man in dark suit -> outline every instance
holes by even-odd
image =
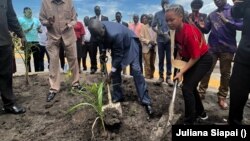
[[[13,53],[12,42],[12,38],[9,31],[13,31],[20,39],[21,37],[22,44],[24,45],[26,41],[25,36],[19,23],[17,19],[16,14],[13,8],[12,1],[13,0],[1,0],[0,3],[0,57],[0,69],[0,94],[4,105],[3,106],[4,111],[8,113],[19,114],[25,113],[25,109],[22,107],[17,105],[15,96],[13,93],[12,76],[13,68],[12,70]]]
[[[121,24],[127,27],[128,27],[128,23],[125,22],[120,19],[122,19],[122,15],[121,12],[117,11],[119,12],[116,12],[115,16],[116,22]]]
[[[243,18],[243,27],[241,39],[234,60],[234,64],[232,73],[230,81],[230,104],[228,121],[229,125],[240,125],[244,124],[243,118],[244,112],[244,108],[248,100],[248,98],[250,91],[250,54],[250,25],[250,1],[248,0],[235,0],[234,5],[231,11],[232,13],[233,18]]]
[[[96,16],[90,18],[90,20],[95,19],[99,20],[100,21],[109,21],[108,17],[101,15],[101,10],[99,6],[95,6],[94,11]]]
[[[132,73],[140,102],[145,107],[148,114],[152,116],[153,112],[151,105],[151,100],[148,94],[147,86],[144,78],[141,72],[141,69],[139,61],[139,47],[140,42],[138,37],[130,30],[124,26],[120,24],[113,22],[101,22],[97,20],[92,20],[89,26],[89,30],[92,36],[100,43],[102,43],[105,49],[109,48],[111,50],[112,64],[112,68],[108,78],[112,78],[113,87],[113,91],[112,98],[113,102],[119,102],[124,100],[124,99],[121,87],[121,70],[129,64],[132,68]]]
[[[119,23],[127,27],[128,29],[128,25],[129,26],[127,22],[122,21],[122,16],[121,12],[117,11],[119,12],[116,12],[115,17],[115,22]],[[123,69],[123,74],[126,75],[127,73],[126,68]]]
[[[99,45],[99,51],[101,52],[102,45],[97,43],[92,37],[91,39],[92,47],[91,47],[89,52],[90,54],[90,58],[93,58],[93,61],[91,61],[91,74],[94,74],[97,70],[97,58],[96,60],[97,52],[97,48]],[[90,20],[96,19],[100,21],[108,21],[108,17],[101,15],[101,10],[99,6],[95,6],[94,11],[96,16],[90,18]]]

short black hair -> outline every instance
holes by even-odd
[[[140,18],[140,21],[142,24],[143,20],[142,22],[144,16],[145,17],[148,19],[148,15],[146,14],[142,14]]]
[[[161,3],[161,4],[165,3],[169,4],[169,0],[162,0]]]
[[[190,3],[192,4],[190,5],[192,9],[196,9],[197,10],[202,8],[203,6],[203,1],[201,0],[194,0]]]
[[[96,9],[100,9],[101,10],[100,6],[97,5],[93,8]]]
[[[134,19],[134,17],[138,17],[139,19],[139,15],[138,14],[134,14],[133,17]]]
[[[23,9],[23,13],[24,12],[27,10],[31,10],[31,8],[30,7],[26,7]]]
[[[118,13],[117,11],[115,15],[119,14],[122,15],[121,12],[118,11]]]

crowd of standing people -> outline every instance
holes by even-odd
[[[142,14],[141,16],[134,14],[132,23],[128,23],[122,20],[122,13],[118,11],[114,14],[115,20],[110,22],[107,16],[102,15],[100,6],[95,6],[94,9],[95,16],[91,17],[87,16],[81,21],[78,17],[72,0],[43,0],[42,3],[39,18],[33,17],[31,8],[27,7],[23,9],[24,16],[17,18],[13,8],[11,0],[1,0],[1,5],[0,28],[2,32],[0,34],[0,52],[1,56],[0,61],[1,68],[0,75],[0,92],[4,105],[4,111],[17,114],[25,112],[25,108],[16,104],[14,95],[12,91],[13,53],[11,38],[9,31],[14,32],[21,40],[25,50],[28,45],[30,49],[25,55],[28,59],[28,69],[31,73],[30,57],[33,53],[34,66],[35,72],[44,71],[44,57],[46,53],[48,61],[50,87],[46,101],[50,103],[60,91],[60,69],[65,69],[65,56],[66,56],[69,68],[73,75],[72,84],[72,89],[84,90],[79,81],[80,73],[88,69],[87,62],[87,54],[89,54],[90,60],[90,74],[96,73],[98,69],[98,61],[97,57],[99,51],[99,56],[107,55],[107,51],[111,51],[112,67],[108,76],[112,83],[117,85],[112,85],[113,89],[112,98],[113,102],[122,102],[124,99],[121,87],[121,73],[133,75],[140,105],[145,106],[146,112],[150,115],[154,114],[152,104],[145,80],[154,78],[156,57],[158,57],[159,78],[156,83],[162,83],[165,81],[171,88],[173,85],[173,80],[182,80],[182,89],[185,105],[185,116],[184,124],[195,124],[197,118],[204,120],[208,118],[202,103],[208,87],[208,83],[217,61],[219,61],[221,77],[219,89],[217,94],[218,100],[218,105],[224,110],[229,108],[226,98],[230,93],[229,124],[242,124],[244,106],[247,100],[250,89],[249,84],[250,76],[249,72],[250,52],[248,40],[250,31],[247,26],[249,23],[249,13],[250,3],[243,0],[233,0],[234,5],[230,5],[226,0],[213,0],[217,8],[212,12],[208,14],[199,12],[203,5],[203,0],[193,0],[190,4],[193,13],[187,14],[183,6],[176,4],[170,4],[168,0],[161,0],[161,5],[162,9],[154,14]],[[181,60],[187,63],[178,71],[172,74],[173,65],[172,67],[173,55],[176,60]],[[170,30],[175,31],[174,52],[171,47]],[[236,38],[236,30],[242,31],[241,41],[238,49]],[[205,35],[210,33],[206,42]],[[129,74],[127,71],[127,66],[130,66]],[[231,72],[233,60],[234,62],[233,71]]]

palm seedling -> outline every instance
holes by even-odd
[[[68,110],[68,113],[74,111],[79,108],[85,106],[89,106],[93,108],[97,114],[97,116],[94,121],[92,125],[92,139],[94,139],[95,138],[94,133],[94,128],[97,121],[99,119],[101,122],[104,132],[107,130],[105,130],[104,119],[104,114],[102,109],[103,105],[103,93],[104,83],[102,82],[98,83],[95,83],[89,86],[85,86],[86,90],[87,91],[71,91],[71,92],[79,94],[83,96],[84,98],[83,102],[80,103],[72,107]]]

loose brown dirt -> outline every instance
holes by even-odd
[[[92,138],[92,133],[91,131],[92,125],[97,115],[91,107],[87,107],[81,108],[74,112],[69,114],[67,112],[71,107],[85,100],[81,95],[74,95],[70,94],[68,80],[61,83],[61,90],[52,102],[46,102],[46,96],[49,88],[48,79],[48,74],[40,74],[31,76],[30,77],[30,86],[25,86],[24,76],[14,77],[14,92],[16,95],[19,103],[26,107],[27,111],[24,115],[19,115],[5,114],[4,112],[0,113],[0,131],[1,141],[90,141]],[[167,114],[172,92],[172,88],[165,85],[158,86],[151,82],[147,82],[149,94],[152,99],[153,107],[155,113],[153,117],[149,119],[144,107],[139,104],[133,79],[129,78],[123,78],[123,90],[124,88],[125,101],[121,103],[123,112],[121,117],[117,118],[116,113],[112,113],[112,110],[109,111],[110,115],[106,115],[106,119],[110,119],[108,122],[116,123],[120,120],[120,124],[113,124],[116,126],[106,126],[107,132],[104,133],[99,120],[94,128],[95,141],[107,141],[111,140],[118,141],[148,141],[152,130],[155,127],[162,116]],[[203,102],[209,116],[209,123],[224,122],[223,119],[227,117],[228,111],[224,111],[220,110],[217,104],[217,99],[214,93],[209,92],[206,98]],[[100,82],[102,79],[100,74],[91,75],[87,74],[81,74],[81,80],[83,84],[91,84]],[[175,105],[175,113],[182,114],[184,113],[184,104],[180,90],[179,88]],[[171,140],[170,133],[165,133],[163,141]],[[249,106],[246,106],[246,112],[245,117],[249,117],[250,113]],[[107,95],[105,94],[104,104],[107,104]],[[250,124],[249,119],[245,119],[246,123]],[[114,116],[116,120],[111,120]],[[0,105],[2,108],[2,102]],[[182,118],[178,121],[179,123]]]

